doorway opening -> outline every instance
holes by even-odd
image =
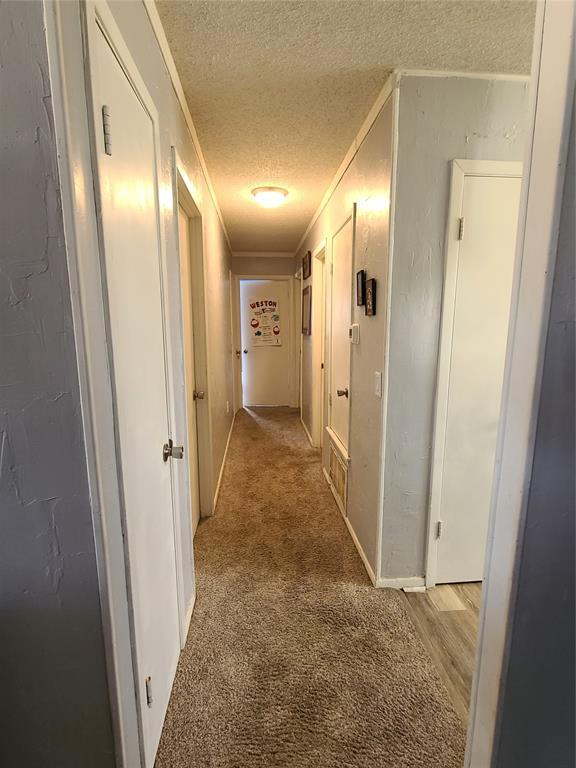
[[[288,276],[270,277],[237,276],[237,343],[236,356],[238,368],[237,375],[239,402],[243,407],[255,406],[294,407],[297,396],[295,381],[295,356],[296,346],[294,338],[294,301],[293,278]]]

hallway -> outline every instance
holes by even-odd
[[[372,588],[322,474],[319,453],[309,446],[296,410],[262,408],[238,411],[216,514],[200,524],[195,540],[198,597],[186,645],[179,663],[155,768],[296,766],[301,767],[458,768],[462,763],[466,733],[435,668],[416,633],[399,592]]]

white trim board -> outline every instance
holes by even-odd
[[[219,206],[197,133],[186,99],[183,88],[170,48],[162,23],[155,4],[154,0],[142,0],[163,57],[176,95],[182,109],[203,173],[209,191],[219,219],[228,245],[232,253],[232,248],[228,232],[226,228],[221,210]]]
[[[385,478],[385,466],[389,393],[389,370],[391,323],[392,289],[393,280],[395,222],[399,135],[399,92],[396,88],[393,93],[392,142],[392,153],[390,187],[390,206],[388,240],[388,259],[386,293],[386,307],[383,378],[382,385],[381,423],[380,472],[378,499],[376,555],[376,574],[378,583],[382,580],[382,548],[384,517]]]
[[[224,454],[220,469],[218,480],[214,496],[213,503],[213,512],[215,512],[216,506],[218,499],[220,491],[226,462],[228,457],[228,453],[233,431],[235,423],[236,411],[233,416],[228,436]]]
[[[437,524],[441,518],[441,499],[450,387],[450,375],[452,352],[452,342],[460,245],[456,225],[459,218],[463,192],[466,177],[478,176],[487,177],[522,178],[523,163],[515,161],[491,161],[454,159],[452,163],[450,192],[446,222],[444,266],[444,274],[442,290],[442,309],[435,397],[431,468],[430,492],[428,508],[427,552],[425,565],[426,583],[427,588],[435,586],[436,582],[439,541],[436,531]]]
[[[423,591],[425,588],[425,581],[424,577],[399,577],[395,578],[379,578],[374,586],[381,588],[403,589],[407,591]]]

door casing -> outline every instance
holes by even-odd
[[[241,368],[242,361],[240,356],[242,347],[241,338],[240,284],[241,280],[256,280],[283,281],[288,283],[289,295],[289,336],[290,352],[289,356],[290,394],[290,407],[298,407],[298,379],[299,373],[296,368],[299,346],[296,342],[296,314],[294,306],[295,298],[294,284],[295,280],[292,275],[235,274],[233,277],[234,285],[232,300],[233,310],[232,321],[233,325],[232,334],[234,340],[232,354],[235,385],[234,390],[234,405],[235,411],[243,407],[243,394]]]

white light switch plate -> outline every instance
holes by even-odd
[[[350,326],[349,332],[350,340],[352,344],[359,344],[359,323],[355,323]]]
[[[374,392],[375,396],[381,398],[382,396],[382,373],[378,371],[374,371]]]

